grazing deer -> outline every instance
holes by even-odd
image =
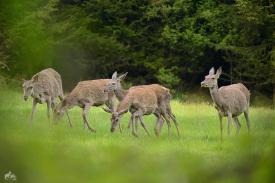
[[[171,97],[169,89],[157,84],[146,85],[134,86],[127,90],[123,89],[121,85],[121,81],[126,77],[127,73],[124,74],[118,77],[117,76],[117,72],[114,72],[111,80],[107,85],[105,92],[109,92],[114,91],[114,92],[117,97],[119,101],[122,101],[129,92],[130,90],[138,88],[144,88],[152,90],[155,94],[157,98],[157,102],[159,111],[161,115],[165,120],[168,126],[168,133],[170,136],[170,119],[172,119],[176,127],[178,135],[179,136],[178,124],[176,120],[175,115],[172,113],[170,103]],[[155,134],[158,136],[162,127],[163,121],[163,120],[158,121],[160,122],[158,126],[156,124],[155,130]],[[130,120],[128,124],[129,129],[132,123],[130,118]]]
[[[241,83],[225,86],[218,88],[218,79],[220,76],[222,72],[222,68],[221,67],[217,70],[216,75],[213,67],[209,70],[209,75],[205,76],[205,80],[201,82],[201,87],[205,87],[209,88],[211,96],[219,115],[220,124],[221,138],[222,138],[223,125],[222,122],[222,117],[227,116],[228,120],[228,135],[230,135],[230,125],[233,117],[234,123],[237,129],[236,133],[239,134],[239,129],[240,131],[241,126],[239,122],[238,117],[241,113],[244,113],[248,130],[249,133],[250,129],[249,108],[250,100],[250,93],[248,89],[242,84]]]
[[[158,105],[157,97],[154,92],[154,91],[148,88],[138,87],[137,87],[128,91],[127,93],[118,105],[116,110],[114,111],[109,110],[111,109],[102,108],[107,112],[112,113],[111,121],[112,123],[111,128],[111,132],[114,132],[118,124],[119,125],[120,124],[119,120],[123,114],[129,111],[130,111],[131,115],[132,130],[132,134],[137,137],[138,136],[136,131],[137,129],[137,123],[139,119],[140,121],[142,126],[146,132],[148,136],[150,135],[144,123],[143,119],[143,115],[147,115],[154,114],[157,118],[158,119],[156,125],[157,126],[162,120],[161,114],[159,110]]]
[[[46,103],[47,103],[47,115],[50,123],[50,107],[52,110],[54,109],[56,104],[56,100],[57,96],[60,100],[64,99],[61,76],[53,69],[52,68],[48,68],[39,72],[33,76],[31,80],[24,80],[22,87],[23,87],[23,92],[24,100],[27,101],[28,97],[32,96],[33,100],[33,103],[30,121],[30,123],[32,122],[37,103],[41,104]],[[69,122],[70,126],[72,126],[70,119],[67,113],[66,112]]]
[[[100,79],[98,80],[94,80],[82,81],[77,84],[77,85],[65,99],[56,107],[55,112],[55,117],[59,117],[63,116],[64,112],[65,111],[75,106],[80,106],[83,110],[82,115],[84,124],[84,128],[87,127],[92,132],[96,132],[96,130],[89,125],[87,118],[87,114],[91,106],[100,106],[104,104],[112,111],[114,111],[114,106],[115,96],[113,92],[107,92],[109,93],[104,92],[104,90],[108,82],[110,82],[110,79]]]

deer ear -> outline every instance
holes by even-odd
[[[218,67],[220,68],[216,71],[216,77],[219,78],[219,77],[222,73],[222,67]]]
[[[117,77],[117,71],[115,71],[112,76],[112,79],[116,79]]]
[[[209,75],[214,75],[215,74],[215,70],[213,66],[209,71]]]
[[[124,80],[128,73],[127,71],[126,73],[125,73],[118,77],[119,80]]]
[[[103,110],[108,113],[112,113],[112,111],[108,108],[102,107]]]

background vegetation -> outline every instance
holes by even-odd
[[[159,82],[178,91],[187,90],[192,90],[197,87],[211,66],[223,66],[224,74],[221,81],[222,85],[240,81],[246,84],[253,93],[259,92],[271,98],[274,84],[275,53],[274,49],[275,25],[275,9],[273,0],[138,0],[34,0],[30,1],[12,0],[0,0],[0,61],[3,68],[8,66],[9,70],[2,71],[2,75],[20,78],[25,77],[29,78],[35,73],[46,67],[55,67],[63,77],[65,88],[70,89],[80,80],[95,78],[108,78],[115,69],[121,72],[129,72],[127,80],[133,84],[139,84]]]
[[[117,132],[110,134],[110,115],[99,108],[91,108],[89,118],[90,124],[97,129],[96,134],[84,129],[80,111],[79,107],[69,111],[74,127],[70,129],[65,117],[56,125],[49,128],[46,116],[46,105],[39,105],[32,126],[28,125],[31,109],[31,101],[22,103],[22,95],[16,91],[0,91],[0,117],[0,178],[2,183],[9,182],[2,179],[9,170],[17,176],[17,182],[24,183],[52,183],[99,182],[132,183],[147,182],[156,182],[165,183],[169,182],[184,183],[200,182],[229,183],[274,183],[275,159],[274,155],[275,151],[275,114],[273,110],[267,108],[257,107],[251,107],[251,119],[252,125],[251,134],[248,136],[244,116],[239,117],[242,125],[240,136],[236,136],[232,125],[232,134],[228,137],[225,132],[223,142],[220,141],[219,121],[215,108],[205,103],[198,104],[194,103],[181,103],[177,101],[172,101],[172,108],[180,124],[181,138],[177,138],[175,127],[172,124],[172,136],[168,138],[166,125],[163,126],[161,137],[157,139],[153,133],[153,127],[156,119],[152,115],[145,118],[146,125],[152,136],[148,137],[140,125],[138,129],[139,139],[131,136],[131,130],[127,129],[128,114],[122,118],[123,134]],[[223,124],[226,125],[226,119]]]

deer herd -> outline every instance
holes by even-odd
[[[158,84],[142,85],[130,87],[129,89],[124,89],[121,84],[127,73],[118,76],[116,71],[114,72],[111,79],[104,79],[80,81],[70,93],[65,98],[62,86],[62,82],[60,74],[50,67],[37,73],[29,80],[24,80],[23,85],[23,90],[24,100],[27,100],[29,96],[33,99],[32,110],[30,120],[31,124],[37,104],[47,103],[47,116],[51,125],[51,111],[52,109],[54,122],[58,120],[66,113],[70,127],[73,127],[67,111],[75,106],[82,108],[82,115],[84,128],[88,128],[92,133],[97,130],[90,126],[87,116],[89,109],[93,106],[101,106],[105,104],[107,106],[103,110],[111,114],[111,132],[114,132],[118,127],[121,132],[120,118],[129,111],[131,115],[128,124],[128,128],[132,128],[132,134],[137,137],[137,129],[139,121],[148,136],[150,134],[144,122],[143,116],[152,114],[157,118],[154,129],[155,135],[159,137],[164,121],[167,125],[168,129],[168,135],[170,136],[171,120],[177,131],[177,135],[180,136],[180,132],[178,127],[178,123],[175,116],[172,111],[170,103],[171,99],[170,90]],[[221,67],[215,72],[214,68],[211,68],[209,73],[201,83],[201,87],[205,87],[209,88],[212,99],[218,112],[220,124],[221,139],[223,129],[222,118],[227,116],[228,122],[228,135],[230,135],[230,126],[232,119],[236,128],[236,132],[238,135],[241,125],[237,117],[243,112],[246,119],[247,128],[249,133],[250,127],[249,111],[250,95],[249,90],[241,83],[225,86],[218,88],[218,79],[222,72]],[[120,102],[116,106],[116,99]],[[58,105],[57,97],[60,101]]]

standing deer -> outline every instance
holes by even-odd
[[[127,93],[118,105],[117,109],[114,111],[109,110],[111,109],[102,108],[107,112],[112,113],[111,121],[112,123],[111,128],[111,132],[114,132],[116,128],[120,124],[119,120],[123,114],[129,111],[130,111],[131,115],[130,121],[132,124],[132,134],[137,137],[137,123],[139,119],[140,121],[142,126],[146,132],[149,137],[149,133],[144,123],[143,119],[143,115],[147,115],[154,114],[157,118],[158,119],[156,125],[157,126],[162,120],[161,114],[159,110],[158,105],[157,97],[154,92],[154,91],[148,88],[142,87],[135,87],[127,92]]]
[[[49,126],[50,124],[50,108],[54,110],[56,104],[56,100],[54,100],[58,97],[61,101],[64,99],[61,76],[55,70],[51,68],[47,68],[39,72],[33,76],[31,80],[24,80],[22,87],[23,87],[23,96],[25,101],[31,96],[33,99],[33,103],[30,121],[30,125],[32,122],[37,103],[41,104],[46,103],[47,103],[47,114],[49,121]],[[66,112],[70,126],[72,126],[70,119],[67,113],[68,112]]]
[[[94,80],[82,81],[77,84],[77,85],[65,99],[56,107],[55,112],[55,117],[59,117],[63,116],[64,112],[65,111],[75,106],[80,106],[83,110],[82,115],[84,124],[84,128],[87,127],[92,132],[96,132],[96,130],[89,125],[87,118],[87,114],[91,106],[100,106],[104,104],[112,111],[114,111],[114,106],[115,96],[113,92],[104,92],[104,90],[108,82],[110,82],[110,79],[100,79],[98,80]]]
[[[228,135],[230,135],[230,125],[233,117],[233,119],[237,130],[235,134],[239,134],[239,129],[240,131],[241,126],[239,122],[238,117],[241,113],[244,113],[248,130],[249,133],[250,129],[249,108],[250,100],[250,93],[248,89],[242,84],[241,83],[225,86],[218,88],[218,79],[220,76],[222,72],[222,68],[221,67],[216,71],[216,75],[213,67],[209,70],[209,75],[205,76],[205,80],[201,82],[201,87],[205,87],[209,88],[212,99],[218,112],[220,122],[221,140],[222,138],[222,133],[223,129],[222,118],[223,117],[227,116],[228,120]]]
[[[126,77],[127,73],[124,74],[118,77],[117,76],[117,72],[114,72],[111,80],[107,85],[107,86],[105,90],[107,92],[115,91],[114,92],[117,97],[119,101],[122,101],[129,92],[130,90],[138,88],[144,88],[152,90],[155,95],[156,95],[157,99],[158,108],[161,115],[165,120],[167,124],[168,128],[168,133],[170,136],[170,120],[171,118],[175,125],[177,130],[178,136],[180,136],[180,134],[178,128],[178,124],[176,120],[175,115],[172,113],[170,103],[171,97],[170,93],[168,89],[158,84],[144,85],[136,86],[132,87],[127,90],[123,89],[121,85],[121,81]],[[155,134],[158,136],[162,127],[163,122],[164,121],[160,119],[158,127],[156,124],[155,130]],[[130,118],[129,124],[128,122],[128,127],[129,129],[132,123]]]

